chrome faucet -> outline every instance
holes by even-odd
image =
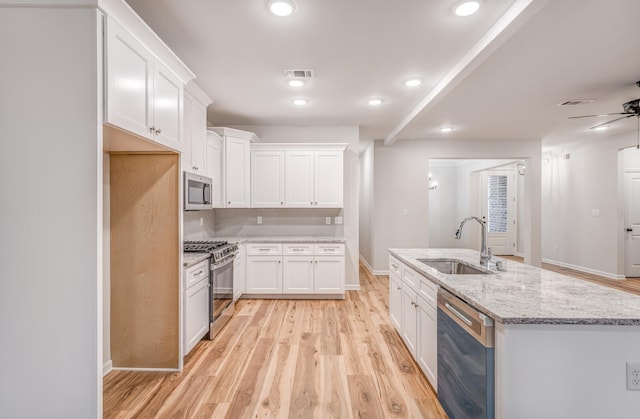
[[[463,227],[467,221],[474,220],[478,222],[481,226],[481,235],[482,233],[480,256],[480,264],[484,266],[488,266],[491,259],[491,250],[487,248],[487,233],[486,222],[481,219],[477,217],[467,217],[461,222],[459,227],[455,234],[455,239],[460,239],[462,233]]]

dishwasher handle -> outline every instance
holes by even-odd
[[[485,347],[490,348],[494,347],[494,323],[492,319],[469,305],[464,301],[445,290],[440,288],[438,295],[438,315],[445,315],[452,319],[457,324],[466,332]]]

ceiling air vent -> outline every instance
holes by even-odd
[[[291,79],[309,79],[314,77],[314,71],[312,70],[306,69],[288,69],[283,71],[286,78]]]
[[[577,99],[575,100],[568,100],[557,105],[560,106],[572,106],[589,104],[595,102],[595,100],[591,99]]]

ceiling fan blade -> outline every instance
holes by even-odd
[[[622,119],[624,119],[635,116],[636,115],[630,114],[625,116],[624,116],[610,121],[599,124],[590,128],[591,129],[595,129],[599,127],[607,125]]]
[[[588,115],[576,116],[568,117],[568,119],[574,119],[592,117],[610,116],[617,115],[633,115],[632,113],[624,112],[622,113],[614,113],[600,114]]]

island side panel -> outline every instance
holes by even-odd
[[[623,419],[637,419],[640,406],[640,391],[626,391],[626,362],[640,362],[640,326],[566,325],[516,325],[496,323],[496,419],[567,419],[571,418],[590,419],[612,418]]]

